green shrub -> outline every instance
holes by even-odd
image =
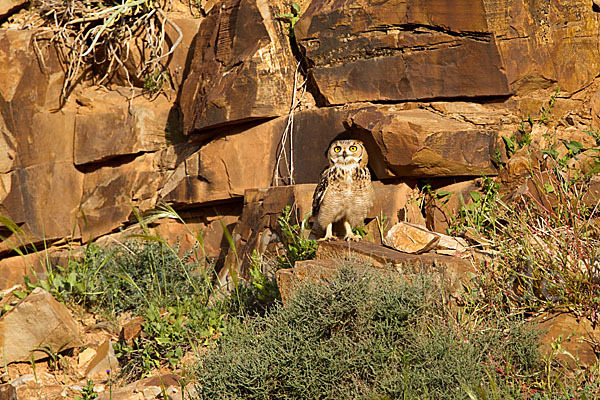
[[[535,332],[521,323],[505,317],[468,323],[457,323],[451,312],[440,301],[440,293],[423,278],[409,284],[395,281],[388,276],[349,269],[344,269],[326,285],[310,284],[302,285],[287,307],[277,307],[269,314],[244,323],[226,333],[217,347],[201,358],[198,370],[197,394],[199,399],[291,399],[410,398],[455,399],[468,398],[466,388],[482,388],[487,391],[491,376],[502,394],[516,393],[519,388],[513,385],[513,377],[529,377],[536,365]]]

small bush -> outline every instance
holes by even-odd
[[[326,285],[310,284],[301,287],[287,307],[277,307],[269,314],[244,323],[226,333],[217,347],[205,355],[199,363],[197,389],[198,399],[292,399],[411,398],[454,399],[469,398],[465,388],[476,388],[487,391],[491,377],[501,394],[516,393],[519,389],[514,377],[529,377],[536,365],[535,333],[521,323],[505,317],[478,321],[475,326],[456,322],[449,310],[441,304],[439,292],[429,285],[427,279],[419,279],[413,284],[398,282],[384,275],[344,269]]]

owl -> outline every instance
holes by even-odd
[[[364,220],[373,204],[374,194],[370,173],[367,167],[368,159],[367,152],[362,142],[358,140],[351,139],[349,140],[336,140],[332,142],[327,153],[330,166],[322,172],[320,180],[313,195],[313,225],[310,237],[322,240],[328,240],[334,238],[333,231],[333,225],[339,222],[343,224],[345,231],[344,240],[359,240],[360,236],[353,234],[352,229],[361,224]]]

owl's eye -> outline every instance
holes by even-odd
[[[339,153],[341,151],[341,147],[339,146],[335,146],[337,147],[333,147],[335,148],[333,149],[335,153]]]
[[[349,149],[352,153],[353,152],[357,151],[357,146],[353,145],[349,147]]]

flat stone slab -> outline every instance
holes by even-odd
[[[390,275],[409,280],[416,275],[430,275],[434,283],[445,290],[451,296],[456,296],[465,285],[467,285],[476,272],[471,262],[459,257],[429,253],[417,255],[404,253],[366,241],[356,242],[348,242],[340,240],[319,242],[316,259],[296,262],[294,268],[278,270],[276,276],[278,285],[284,305],[288,302],[294,291],[297,284],[303,281],[321,281],[336,274],[342,266],[351,261],[353,265],[387,271]]]

